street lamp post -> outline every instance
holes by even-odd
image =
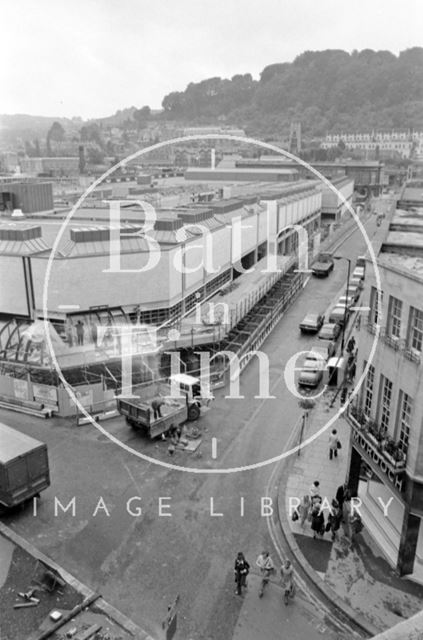
[[[351,259],[341,256],[332,256],[336,260],[347,260],[348,262],[347,282],[346,287],[346,295],[345,293],[346,298],[344,308],[344,318],[342,330],[341,352],[343,355],[344,349],[345,335],[345,331],[347,311],[347,305],[349,286],[350,277],[351,263]]]

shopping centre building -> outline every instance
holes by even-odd
[[[115,367],[110,349],[103,337],[117,326],[135,324],[160,329],[160,344],[144,332],[142,361],[139,365],[140,380],[157,370],[157,352],[220,342],[279,280],[298,265],[299,238],[308,261],[320,252],[322,192],[319,182],[303,180],[290,184],[256,183],[255,190],[250,183],[236,197],[214,200],[205,204],[189,204],[155,211],[150,229],[145,230],[151,208],[133,200],[109,202],[79,209],[66,223],[64,214],[29,218],[19,222],[3,219],[0,223],[0,268],[2,273],[0,347],[3,374],[0,378],[0,397],[28,402],[49,398],[61,414],[68,414],[72,409],[50,387],[61,386],[52,367],[51,355],[45,341],[43,320],[47,318],[56,356],[71,385],[97,384],[94,403],[100,403],[105,378],[119,380],[119,362]],[[223,320],[208,322],[206,305],[216,299],[227,307]],[[44,305],[43,296],[51,251],[56,242],[54,256],[51,260]],[[277,267],[271,258],[277,254]]]

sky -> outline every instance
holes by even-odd
[[[22,113],[60,117],[101,118],[129,106],[160,108],[163,97],[172,91],[184,90],[188,83],[216,76],[229,78],[238,73],[251,73],[256,80],[265,66],[278,62],[290,62],[305,50],[343,49],[349,52],[355,49],[388,50],[395,54],[407,48],[423,45],[423,2],[418,0],[243,0],[16,0],[1,0],[2,26],[0,76],[1,85],[0,114]]]

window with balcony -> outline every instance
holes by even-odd
[[[363,410],[366,415],[370,416],[372,404],[374,385],[375,370],[373,366],[370,365],[366,378],[364,394],[364,403]]]
[[[413,404],[413,399],[406,393],[401,390],[399,400],[399,447],[406,455],[408,449],[411,424],[411,416]]]
[[[381,383],[380,387],[381,391],[380,414],[380,420],[381,430],[388,430],[389,425],[393,383],[386,377],[381,374]]]
[[[422,352],[423,340],[423,312],[417,308],[411,307],[410,310],[409,331],[408,334],[408,347],[415,350],[415,351]]]
[[[388,320],[388,335],[394,338],[399,338],[400,336],[401,323],[402,309],[402,301],[392,296],[389,297]]]

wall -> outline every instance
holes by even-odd
[[[110,260],[108,255],[81,256],[65,259],[54,259],[48,290],[48,308],[51,312],[60,313],[59,305],[79,304],[82,311],[94,306],[107,305],[129,307],[142,304],[146,309],[164,307],[177,303],[182,297],[182,276],[175,267],[177,254],[180,250],[175,246],[162,248],[159,263],[151,270],[143,272],[119,273],[109,272]],[[299,223],[314,210],[318,210],[321,200],[321,192],[311,193],[306,196],[295,196],[281,200],[271,210],[269,222],[274,232],[278,219],[279,230],[290,224]],[[216,277],[217,273],[205,274],[202,268],[197,268],[204,259],[205,239],[201,234],[186,243],[185,259],[187,267],[195,269],[193,273],[185,275],[185,293],[200,288],[204,281]],[[267,209],[242,217],[241,242],[242,255],[252,251],[267,238]],[[220,268],[220,274],[230,266],[234,234],[229,219],[227,224],[211,232],[213,261],[213,268]],[[31,257],[37,312],[42,312],[43,287],[48,255]],[[147,264],[148,253],[121,254],[121,268],[138,270]],[[88,243],[86,251],[91,250]]]
[[[398,407],[400,389],[413,398],[413,404],[412,425],[407,456],[407,470],[410,474],[423,476],[423,434],[422,430],[423,408],[423,363],[418,364],[405,358],[401,349],[395,350],[380,337],[378,342],[375,356],[372,364],[375,368],[375,382],[373,396],[372,415],[377,416],[380,380],[380,374],[385,375],[393,384],[390,412],[389,432],[395,439],[399,438]],[[405,341],[407,335],[410,306],[418,306],[422,298],[422,284],[405,276],[386,268],[379,264],[381,276],[381,285],[383,293],[382,315],[381,324],[384,329],[387,325],[388,317],[389,296],[391,295],[403,301],[400,335],[400,340]],[[361,375],[375,336],[366,329],[367,319],[363,313],[359,337],[357,371]],[[369,305],[371,286],[376,287],[376,281],[371,263],[367,263],[366,270],[366,285],[361,299],[363,306]]]
[[[0,256],[0,311],[3,313],[18,315],[29,315],[25,281],[23,259],[21,256]],[[7,277],[8,274],[13,274],[13,277]]]

